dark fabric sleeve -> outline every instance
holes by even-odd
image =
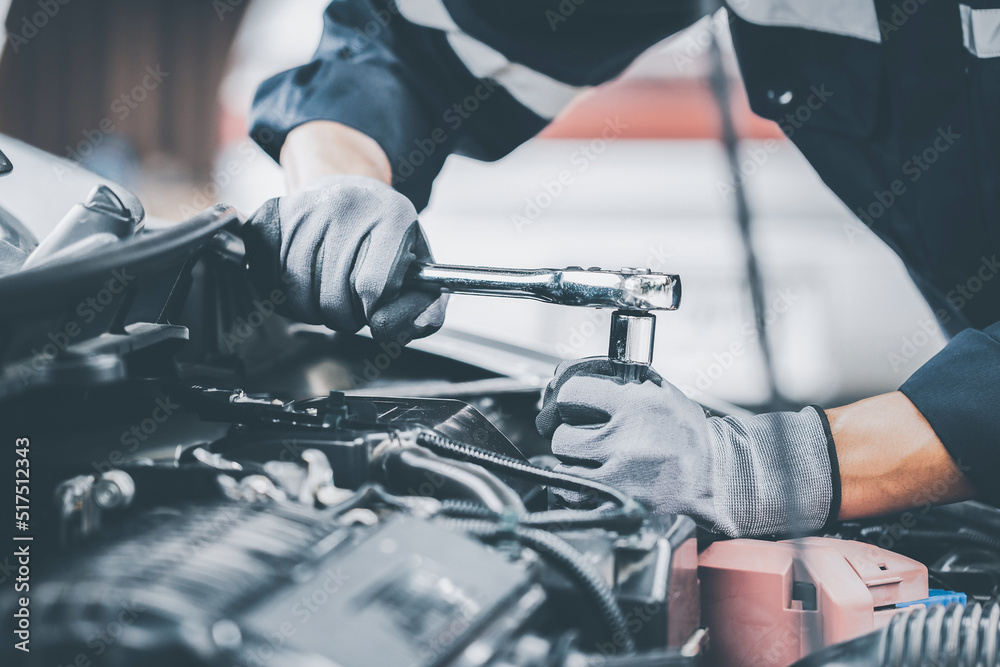
[[[250,134],[275,161],[287,135],[293,128],[311,120],[332,120],[359,130],[377,141],[388,157],[393,170],[394,186],[420,209],[426,206],[433,180],[450,152],[485,160],[498,159],[540,131],[547,122],[515,100],[510,94],[489,80],[475,79],[453,52],[443,32],[409,23],[391,0],[335,0],[325,10],[323,36],[311,62],[272,77],[259,86],[250,116]]]
[[[1000,321],[983,330],[967,329],[959,334],[940,352],[911,376],[900,389],[914,404],[930,424],[960,469],[979,491],[982,499],[995,505],[1000,505],[1000,397]]]

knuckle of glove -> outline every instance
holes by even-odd
[[[261,292],[266,293],[278,288],[284,295],[284,302],[277,310],[283,314],[303,322],[319,324],[325,321],[312,296],[318,278],[314,260],[316,250],[321,248],[325,227],[309,224],[308,210],[288,205],[289,196],[268,200],[254,213],[242,230],[250,280]]]
[[[415,339],[427,336],[441,328],[444,318],[446,297],[419,292],[406,292],[374,312],[369,322],[373,337],[380,342],[394,341],[404,346]]]
[[[595,427],[609,422],[612,417],[611,413],[599,407],[594,406],[585,402],[565,401],[559,400],[556,405],[556,411],[562,424],[577,427]]]
[[[557,366],[550,384],[559,386],[572,377],[584,373],[598,375],[613,375],[614,372],[610,360],[606,357],[601,356],[599,357],[589,357],[573,360],[564,361]]]
[[[566,410],[568,415],[585,415],[588,409],[595,413],[602,413],[609,418],[625,404],[636,385],[624,385],[614,379],[602,375],[579,374],[568,379],[562,384],[555,398],[560,411]]]
[[[555,406],[554,402],[546,400],[535,420],[536,429],[541,436],[545,438],[551,438],[557,428],[561,423],[561,420]]]
[[[351,281],[353,288],[367,315],[400,295],[405,274],[411,264],[418,259],[414,251],[415,240],[419,227],[414,219],[402,224],[397,220],[383,219],[374,222],[363,240],[358,243],[353,265],[351,269]]]
[[[561,363],[557,368],[554,378],[548,383],[543,394],[542,407],[536,419],[536,428],[543,437],[551,437],[558,426],[564,423],[571,423],[571,419],[575,417],[582,418],[578,423],[585,423],[589,420],[592,424],[605,422],[611,417],[607,412],[591,405],[585,394],[568,398],[564,391],[566,386],[582,376],[577,374],[579,370],[590,368],[597,359],[591,358]]]
[[[311,189],[268,201],[252,216],[244,231],[251,277],[258,286],[270,288],[278,284],[287,296],[286,313],[302,321],[323,324],[340,331],[355,331],[367,323],[386,291],[398,294],[403,274],[415,257],[413,250],[429,255],[429,250],[416,222],[417,214],[409,200],[386,184],[366,177],[333,176],[319,182]],[[384,326],[397,334],[403,329],[395,322],[401,318],[412,322],[430,303],[426,299],[412,316],[402,307],[384,317]]]
[[[438,330],[443,326],[445,320],[447,305],[449,301],[449,294],[441,294],[435,298],[427,307],[420,312],[414,320],[414,325],[418,331],[418,337],[422,337]]]
[[[624,447],[616,430],[602,425],[594,427],[582,427],[566,424],[562,424],[556,428],[552,438],[551,447],[552,454],[566,464],[581,464],[591,469],[606,464],[615,460],[619,451]]]
[[[365,324],[371,324],[378,310],[399,296],[405,271],[414,260],[413,250],[419,231],[416,211],[407,198],[388,186],[372,179],[344,177],[335,180],[330,187],[301,194],[302,200],[295,202],[296,208],[306,208],[310,216],[329,228],[314,256],[321,283],[313,291],[328,325],[338,330],[356,330]],[[382,313],[373,329],[388,332],[395,338],[412,326],[412,322],[430,302],[418,299],[398,306]],[[419,306],[417,313],[408,312]]]

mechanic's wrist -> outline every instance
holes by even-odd
[[[356,129],[334,121],[314,120],[295,127],[288,134],[281,149],[280,162],[284,170],[289,194],[311,187],[314,182],[330,175],[360,175],[373,178],[387,184],[391,183],[392,171],[388,158],[377,141]]]
[[[739,537],[755,537],[793,532],[818,530],[836,516],[839,508],[839,473],[828,422],[823,411],[815,407],[808,407],[799,412],[768,413],[747,418],[709,418],[710,441],[713,449],[714,475],[718,487],[714,502],[716,531]]]

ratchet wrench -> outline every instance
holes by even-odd
[[[457,266],[427,263],[415,263],[407,274],[405,284],[409,287],[450,293],[524,298],[562,305],[601,308],[613,308],[608,355],[624,381],[641,382],[652,361],[655,329],[655,310],[676,310],[680,305],[681,285],[679,276],[629,268],[618,271],[609,271],[596,268],[569,267],[562,269],[521,269]]]

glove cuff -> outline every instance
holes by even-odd
[[[808,406],[815,410],[822,424],[827,442],[827,452],[830,464],[830,472],[832,491],[829,510],[824,527],[828,527],[837,522],[839,516],[842,498],[842,489],[839,465],[839,460],[828,416],[823,408],[817,405]]]
[[[835,456],[828,427],[821,416],[822,410],[809,406],[799,412],[768,413],[748,418],[713,418],[709,420],[710,441],[713,448],[713,487],[719,491],[715,498],[716,530],[735,537],[754,537],[820,529],[839,508],[839,501],[834,494],[834,476]]]

